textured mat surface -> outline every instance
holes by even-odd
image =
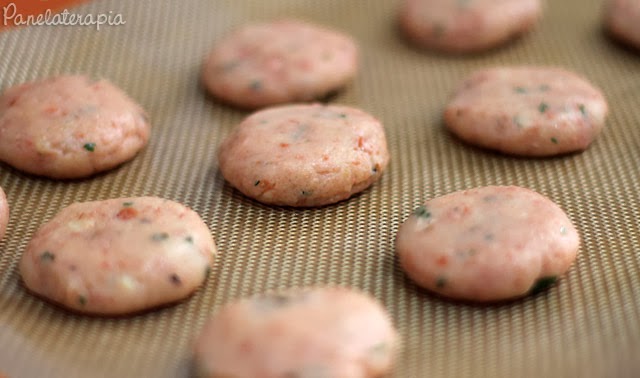
[[[395,22],[397,2],[380,0],[151,1],[103,0],[74,9],[79,13],[121,13],[127,23],[123,26],[102,28],[37,26],[0,33],[0,86],[4,88],[27,80],[65,72],[81,72],[109,78],[148,109],[154,126],[150,144],[135,160],[115,170],[87,180],[58,182],[25,175],[0,164],[0,184],[7,193],[13,211],[7,234],[0,244],[0,373],[14,377],[189,377],[190,342],[209,315],[227,301],[271,289],[328,284],[350,285],[370,293],[385,303],[405,341],[394,375],[398,377],[631,377],[640,375],[640,56],[601,35],[599,1],[549,1],[544,19],[533,33],[501,49],[474,57],[452,57],[416,51],[397,36]],[[226,185],[218,171],[214,152],[224,135],[247,114],[215,103],[201,89],[198,78],[201,60],[217,38],[233,26],[250,20],[291,15],[339,28],[360,40],[364,67],[355,81],[333,101],[363,108],[384,121],[393,161],[381,182],[349,201],[319,209],[301,210],[268,207],[247,199]],[[16,265],[30,236],[44,222],[71,202],[135,195],[157,195],[185,203],[198,211],[210,227],[221,252],[212,276],[192,298],[171,307],[128,318],[106,319],[73,315],[29,295],[21,283]],[[516,184],[537,190],[562,205],[583,236],[579,259],[560,284],[541,294],[508,304],[477,306],[447,302],[419,290],[404,277],[394,257],[394,237],[398,226],[423,200],[461,189],[491,184]],[[604,90],[612,109],[603,135],[584,153],[549,159],[515,159],[466,146],[444,131],[440,113],[455,84],[471,70],[495,64],[556,64],[583,74]]]

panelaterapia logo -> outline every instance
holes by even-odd
[[[99,31],[102,26],[119,26],[127,23],[122,14],[111,11],[107,13],[90,14],[83,14],[73,13],[66,9],[59,13],[54,13],[51,9],[47,9],[44,14],[32,15],[25,15],[19,12],[17,5],[13,2],[2,8],[2,20],[4,26],[12,25],[19,26],[50,26],[54,25],[73,26],[85,26],[94,27]]]

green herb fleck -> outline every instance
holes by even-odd
[[[488,203],[492,203],[497,201],[498,197],[495,195],[488,195],[484,197],[483,196],[483,201]]]
[[[544,290],[558,281],[558,277],[556,276],[550,276],[546,277],[543,277],[537,280],[533,285],[533,286],[529,292],[531,294],[536,294]]]
[[[301,195],[307,197],[307,196],[311,196],[313,193],[312,191],[306,190],[302,190],[301,193]]]
[[[484,239],[487,241],[493,241],[495,237],[494,235],[489,233],[484,236]]]
[[[431,217],[431,213],[429,211],[425,205],[419,207],[414,211],[414,215],[418,217],[419,218],[423,218],[427,219]]]
[[[304,301],[308,298],[308,291],[300,291],[298,292],[289,292],[273,294],[269,294],[255,298],[254,301],[259,310],[264,311],[271,310],[287,306]]]
[[[545,102],[541,102],[539,106],[538,105],[538,109],[540,113],[545,113],[548,109],[549,107]]]
[[[85,296],[81,295],[78,297],[78,301],[81,306],[85,306],[87,303],[87,298]]]
[[[95,150],[96,144],[91,142],[92,143],[88,143],[84,144],[83,148],[88,151],[90,152],[94,152]]]
[[[552,137],[551,140],[552,143],[557,144],[559,143],[557,139],[558,138]]]
[[[288,304],[292,301],[292,298],[288,296],[284,295],[275,295],[271,297],[270,296],[271,301],[277,306],[284,306]]]
[[[261,81],[259,80],[255,80],[250,83],[250,89],[254,91],[259,91],[261,90],[263,85]]]
[[[514,88],[514,91],[517,93],[522,94],[527,93],[527,89],[523,87],[518,86]]]
[[[468,6],[471,0],[457,0],[457,5],[460,7],[464,7]]]
[[[226,63],[225,63],[220,66],[220,69],[225,72],[228,72],[236,68],[240,63],[239,61],[231,61]]]
[[[544,84],[539,87],[539,89],[540,91],[545,92],[549,90],[550,90],[550,86],[545,84]]]
[[[324,61],[328,61],[332,59],[333,57],[333,55],[331,51],[324,51],[322,55],[322,60]]]
[[[176,286],[180,286],[182,283],[180,278],[177,274],[173,273],[174,274],[171,274],[169,278],[172,284]]]
[[[48,251],[44,251],[40,256],[41,261],[46,262],[53,262],[55,259],[55,255],[52,253]]]
[[[436,287],[439,289],[441,289],[445,287],[447,283],[447,282],[446,278],[442,277],[439,277],[436,281]]]
[[[269,295],[262,297],[256,299],[256,303],[263,309],[269,309],[282,307],[286,306],[295,300],[296,298],[288,295],[278,294],[272,294],[274,295]]]
[[[540,292],[546,289],[551,286],[557,282],[557,276],[548,276],[537,280],[529,292],[531,294],[535,294]]]
[[[140,112],[139,114],[143,121],[148,124],[150,121],[149,116],[144,112]]]
[[[375,345],[369,349],[371,355],[372,354],[376,355],[378,354],[382,354],[386,353],[388,348],[388,344],[384,342],[382,342],[380,343]]]
[[[579,104],[578,107],[581,113],[584,117],[585,117],[589,116],[587,114],[586,108],[584,104]]]
[[[208,264],[205,268],[204,275],[205,279],[208,278],[211,272],[211,268]]]
[[[160,232],[162,233],[154,233],[151,237],[152,240],[157,242],[166,240],[169,238],[169,234],[165,232]]]
[[[261,182],[260,180],[256,180],[254,183],[254,186],[258,186]]]
[[[129,207],[133,206],[133,202],[125,202],[121,205],[124,207]]]
[[[187,236],[186,238],[185,236],[185,241],[190,244],[193,244],[194,240],[192,236]]]
[[[347,114],[343,113],[339,113],[337,116],[339,117],[337,118],[341,118],[346,119],[347,118]]]
[[[515,115],[512,120],[515,125],[519,128],[520,128],[524,127],[524,123],[523,125],[522,121],[518,115]]]

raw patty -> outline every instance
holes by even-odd
[[[79,76],[61,76],[11,87],[0,98],[0,160],[28,173],[62,179],[86,177],[101,171],[105,171],[133,158],[139,150],[145,146],[149,137],[150,126],[143,110],[124,93],[106,80],[93,81],[86,77]]]
[[[247,196],[268,204],[291,206],[320,206],[341,201],[363,190],[380,178],[389,161],[385,133],[379,121],[360,110],[343,106],[289,105],[262,110],[250,116],[237,126],[220,147],[218,156],[220,169],[225,179]]]
[[[270,378],[297,377],[301,378],[324,377],[347,377],[351,378],[378,377],[390,370],[399,341],[391,321],[383,308],[373,299],[366,295],[344,288],[323,288],[268,295],[227,304],[207,322],[196,342],[195,353],[199,377]]]
[[[10,214],[9,208],[7,200],[5,193],[0,186],[0,241],[4,237],[8,223]]]
[[[413,215],[401,225],[397,233],[396,248],[401,265],[408,276],[420,286],[446,297],[472,301],[499,301],[523,296],[531,292],[536,292],[550,285],[569,269],[576,257],[579,246],[579,235],[562,209],[545,197],[528,189],[511,186],[489,186],[454,193],[433,199],[416,209]]]
[[[105,315],[127,314],[170,303],[186,298],[202,284],[209,273],[216,248],[208,228],[195,212],[176,202],[154,197],[124,198],[74,204],[64,209],[37,231],[28,245],[20,263],[20,271],[27,288],[41,296],[77,312]]]
[[[453,53],[465,53],[486,50],[505,43],[526,32],[533,28],[541,14],[541,5],[540,0],[405,0],[400,12],[400,26],[408,38],[422,47]]]
[[[584,150],[590,145],[602,130],[608,110],[608,105],[602,93],[587,81],[573,73],[559,68],[525,67],[500,67],[479,70],[470,75],[456,91],[446,108],[444,116],[447,127],[455,134],[468,143],[514,155],[529,156],[549,156]]]
[[[605,28],[615,37],[637,48],[640,48],[640,1],[636,0],[605,0],[604,17]]]
[[[203,68],[202,79],[209,91],[216,97],[233,105],[244,108],[257,108],[280,103],[308,101],[323,97],[342,87],[355,76],[358,64],[358,47],[352,38],[340,33],[304,22],[293,20],[281,20],[275,22],[251,24],[238,29],[219,42],[206,60]]]

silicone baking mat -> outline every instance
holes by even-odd
[[[149,146],[132,161],[112,171],[86,180],[56,181],[29,176],[0,164],[0,184],[6,191],[12,212],[7,234],[0,244],[0,373],[12,377],[186,377],[190,375],[190,343],[207,318],[227,301],[272,289],[331,284],[354,286],[377,297],[388,309],[404,340],[393,377],[640,377],[640,125],[640,54],[612,42],[601,33],[599,1],[568,0],[549,2],[537,30],[505,47],[475,56],[449,56],[414,50],[398,36],[396,24],[397,2],[382,0],[261,0],[119,1],[103,0],[71,9],[80,14],[122,14],[125,26],[33,26],[0,33],[0,84],[2,88],[44,76],[80,72],[114,81],[147,109],[154,126]],[[214,102],[199,85],[200,63],[217,38],[239,23],[291,15],[339,29],[356,37],[362,48],[362,69],[356,80],[332,101],[366,109],[384,122],[393,160],[381,181],[363,193],[338,204],[317,209],[271,208],[248,199],[226,185],[217,168],[215,153],[220,141],[247,113]],[[194,296],[174,306],[131,317],[112,319],[73,315],[25,292],[16,265],[32,233],[64,206],[79,201],[153,194],[181,202],[197,210],[208,224],[220,250],[212,276]],[[416,288],[401,272],[394,254],[394,238],[399,224],[424,200],[457,190],[491,184],[514,184],[538,190],[562,206],[583,237],[578,260],[564,279],[544,293],[506,304],[480,306],[444,301]],[[585,153],[545,159],[514,158],[466,146],[444,130],[441,114],[450,92],[467,73],[482,67],[507,64],[560,65],[588,77],[604,91],[612,107],[605,131]]]

